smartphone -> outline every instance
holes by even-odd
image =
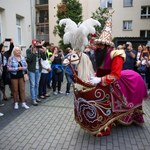
[[[11,41],[11,38],[5,38],[5,41]]]
[[[148,53],[143,53],[143,57],[148,57]]]
[[[42,46],[41,45],[37,45],[36,48],[42,48]]]

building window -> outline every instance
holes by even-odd
[[[133,5],[133,0],[123,0],[123,7],[132,7]]]
[[[21,45],[22,37],[21,24],[21,18],[17,17],[16,19],[16,23],[17,35],[17,44],[20,45]]]
[[[123,21],[123,30],[132,30],[132,21]]]
[[[150,38],[150,30],[141,30],[140,33],[140,37],[146,38]]]
[[[144,18],[148,19],[146,18],[150,18],[150,6],[142,6],[141,9],[141,16],[142,20]]]
[[[39,10],[41,11],[37,11],[37,16],[36,14],[37,18],[37,23],[48,23],[48,11],[46,10]]]
[[[103,8],[112,8],[112,0],[101,0],[100,3],[100,7]]]
[[[48,4],[48,0],[36,0],[36,4],[41,4],[39,5]]]

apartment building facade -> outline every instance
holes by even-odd
[[[4,0],[0,0],[0,42],[1,42],[6,38],[11,38],[14,40],[14,44],[17,46],[22,46],[22,50],[23,48],[27,48],[31,43],[31,40],[33,35],[32,31],[31,12],[31,1],[23,0],[7,0],[7,2]],[[7,45],[9,43],[6,43],[6,47]]]
[[[102,7],[106,7],[114,10],[114,12],[112,16],[112,35],[116,40],[116,42],[122,43],[126,41],[128,36],[128,38],[129,40],[135,42],[135,41],[140,42],[140,41],[144,43],[148,41],[146,40],[150,40],[150,1],[148,0],[101,0],[101,5]]]
[[[123,43],[126,37],[127,37],[134,41],[135,40],[141,40],[141,38],[144,42],[150,38],[150,1],[148,0],[93,0],[95,1],[87,0],[80,0],[78,1],[82,4],[83,10],[83,20],[84,20],[91,17],[93,12],[99,7],[106,7],[110,9],[110,11],[114,10],[114,12],[112,16],[112,37],[116,39],[116,41],[121,41],[121,39]],[[57,9],[57,5],[62,2],[59,0],[52,1],[54,0],[49,0],[49,5],[48,3],[49,9],[49,41],[54,43],[57,44],[59,40],[59,37],[53,35],[54,26],[56,25],[57,17],[56,18]]]
[[[57,6],[62,0],[31,0],[29,1],[25,0],[19,1],[21,0],[7,0],[7,2],[0,0],[0,43],[6,38],[12,37],[14,40],[15,45],[19,45],[28,47],[30,45],[33,38],[42,39],[47,41],[52,42],[57,46],[60,38],[58,36],[54,36],[53,31],[56,24],[57,18],[56,13],[57,15]],[[106,7],[112,10],[115,10],[112,16],[112,36],[119,41],[123,40],[127,37],[142,39],[146,40],[150,38],[150,0],[93,0],[95,1],[89,0],[78,0],[82,4],[83,10],[83,20],[87,19],[91,17],[93,12],[100,7]]]

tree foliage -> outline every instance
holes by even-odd
[[[62,2],[61,3],[57,5],[57,18],[58,18],[56,23],[57,23],[53,31],[54,35],[60,35],[58,36],[62,39],[59,42],[59,47],[64,50],[65,49],[71,45],[64,45],[63,40],[64,30],[64,26],[60,27],[59,25],[59,21],[62,19],[66,18],[70,18],[72,20],[76,23],[82,22],[82,6],[80,2],[79,4],[79,0],[62,0]],[[92,14],[91,18],[98,20],[101,24],[101,27],[96,27],[96,34],[95,34],[97,37],[98,38],[101,32],[104,27],[105,23],[108,18],[109,14],[109,12],[107,8],[100,8],[100,7],[93,13]],[[91,38],[89,35],[89,39]]]
[[[79,2],[78,0],[62,0],[62,2],[61,3],[57,5],[57,17],[58,19],[56,23],[58,24],[54,27],[54,31],[53,32],[55,36],[56,34],[60,36],[59,37],[62,39],[59,42],[59,47],[62,49],[67,49],[65,48],[71,45],[64,45],[63,43],[64,27],[65,26],[60,27],[59,25],[59,21],[62,19],[66,18],[70,18],[72,20],[76,23],[78,23],[82,21],[82,6]]]
[[[109,14],[109,10],[106,8],[100,8],[100,7],[93,13],[92,14],[91,18],[98,20],[101,24],[101,27],[96,27],[96,35],[98,38],[105,25],[105,23],[108,18]]]

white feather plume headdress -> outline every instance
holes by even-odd
[[[90,18],[86,20],[80,24],[77,25],[76,23],[69,18],[64,18],[66,19],[61,19],[59,23],[60,26],[64,25],[65,26],[63,40],[64,44],[71,44],[71,45],[74,50],[78,50],[83,51],[86,45],[88,45],[88,35],[90,34],[94,34],[96,32],[94,26],[101,26],[100,22],[99,22],[96,20],[92,18]]]

